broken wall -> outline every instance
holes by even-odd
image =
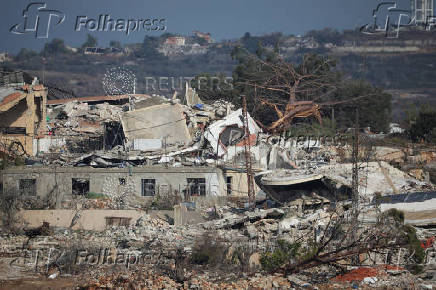
[[[39,135],[44,133],[46,129],[46,99],[47,91],[41,86],[36,86],[34,91],[27,86],[25,92],[17,92],[22,95],[6,103],[2,103],[0,106],[0,118],[2,121],[1,127],[3,127],[0,133],[0,141],[8,146],[10,144],[15,141],[22,144],[25,152],[30,155],[34,156],[37,152],[33,150],[33,139]],[[12,128],[14,127],[23,128],[23,133],[17,134],[11,134],[3,133],[3,129]]]
[[[244,149],[244,143],[247,138],[252,146],[257,143],[257,135],[260,131],[260,129],[253,119],[248,114],[248,129],[250,136],[240,136],[240,129],[244,127],[243,120],[243,112],[241,108],[226,117],[222,120],[220,120],[210,125],[206,130],[204,136],[209,142],[215,154],[220,157],[224,155],[231,154],[227,159],[231,158],[240,151]],[[235,128],[235,133],[227,132],[229,128]],[[235,153],[232,155],[232,151]]]
[[[75,230],[86,230],[101,231],[107,228],[106,222],[106,218],[110,217],[127,218],[131,218],[131,225],[144,214],[136,210],[81,210],[80,215],[72,229]],[[39,226],[44,222],[48,222],[52,226],[69,228],[73,219],[78,211],[72,210],[23,210],[18,213],[26,227],[35,228]]]
[[[248,191],[247,174],[244,172],[226,171],[226,177],[227,195],[230,196],[244,197],[248,197]],[[260,190],[260,189],[255,182],[254,186],[255,193],[257,196],[257,194]]]
[[[124,133],[128,140],[131,142],[136,139],[158,139],[162,140],[166,138],[167,143],[175,143],[184,146],[188,145],[191,141],[191,137],[188,130],[182,108],[179,104],[164,104],[126,112],[122,116],[122,122]]]

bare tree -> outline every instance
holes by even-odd
[[[342,268],[337,264],[338,260],[343,262],[348,260],[350,264],[357,265],[363,263],[359,259],[360,254],[378,253],[382,250],[393,250],[401,248],[408,248],[412,251],[416,250],[411,243],[411,237],[416,237],[412,227],[404,225],[404,221],[397,217],[401,216],[401,212],[395,211],[379,214],[376,222],[372,224],[365,224],[360,221],[355,223],[353,211],[348,211],[340,214],[336,210],[327,218],[328,222],[318,234],[313,237],[309,237],[307,233],[299,232],[299,236],[293,237],[293,241],[288,248],[294,251],[278,268],[287,273],[296,273],[306,269],[322,265],[330,265]]]
[[[21,198],[16,189],[5,189],[0,199],[0,212],[1,222],[4,229],[12,232],[16,230],[16,225],[19,220],[18,213],[21,207]]]

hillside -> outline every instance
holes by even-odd
[[[126,45],[122,53],[87,54],[80,50],[68,51],[60,40],[53,40],[41,53],[22,51],[10,61],[3,63],[3,67],[17,70],[24,70],[43,79],[47,85],[60,88],[77,96],[104,95],[102,80],[106,71],[114,67],[125,67],[135,73],[137,80],[137,92],[172,95],[173,91],[183,89],[184,78],[190,78],[202,73],[222,73],[230,77],[236,61],[232,60],[231,53],[235,46],[242,46],[254,54],[261,43],[265,47],[278,50],[282,56],[293,61],[299,61],[304,54],[309,53],[325,54],[337,60],[337,68],[350,78],[365,79],[374,85],[390,90],[400,108],[407,107],[409,103],[423,102],[434,103],[436,86],[436,33],[432,31],[403,31],[398,39],[389,39],[379,35],[373,36],[364,35],[356,31],[345,31],[341,33],[330,29],[325,29],[320,31],[312,31],[303,36],[284,35],[280,33],[276,33],[260,36],[252,36],[248,33],[239,39],[217,43],[207,42],[197,36],[177,37],[169,34],[158,37],[146,37],[143,43]],[[158,86],[159,77],[170,77],[161,84],[161,91],[152,89]],[[394,119],[402,117],[403,112],[394,109]],[[52,95],[51,98],[59,98],[63,95]]]

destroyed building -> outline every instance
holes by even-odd
[[[118,196],[132,196],[133,206],[138,206],[147,199],[159,197],[180,198],[181,203],[216,197],[239,197],[246,198],[250,189],[247,174],[247,157],[250,158],[251,170],[255,177],[254,193],[261,199],[268,198],[280,203],[294,202],[300,200],[311,203],[327,203],[332,201],[349,199],[352,191],[351,164],[340,161],[344,152],[351,154],[351,148],[309,142],[299,142],[264,133],[251,116],[247,113],[247,129],[245,125],[243,109],[221,100],[205,104],[186,82],[184,94],[170,98],[137,94],[46,100],[46,90],[38,85],[7,86],[4,91],[13,93],[4,97],[1,105],[14,128],[25,121],[26,135],[14,136],[23,147],[27,166],[22,169],[12,167],[2,171],[3,189],[8,190],[15,189],[37,199],[54,199],[55,208],[65,208],[70,200],[91,193],[101,194],[114,199]],[[366,174],[361,175],[358,189],[362,199],[369,200],[378,192],[386,194],[429,190],[432,186],[422,180],[417,180],[386,163],[377,161],[366,163]]]
[[[97,192],[110,197],[115,194],[111,191],[123,192],[136,197],[181,196],[183,200],[192,200],[192,197],[245,196],[247,191],[247,181],[243,166],[242,153],[244,140],[248,139],[253,146],[257,142],[257,133],[261,131],[250,117],[249,129],[250,135],[247,139],[242,126],[242,110],[232,111],[231,104],[221,102],[211,105],[204,105],[193,89],[187,86],[182,100],[175,99],[171,100],[159,96],[131,95],[44,100],[44,123],[39,136],[27,136],[28,141],[22,140],[23,144],[30,144],[26,162],[31,165],[24,169],[9,168],[2,172],[4,189],[24,190],[26,195],[40,199],[56,197],[56,207],[60,208],[62,204],[77,195],[84,195],[89,192]]]
[[[46,113],[47,89],[35,80],[30,84],[25,84],[23,72],[4,72],[1,77],[0,88],[0,117],[1,121],[0,142],[1,146],[0,150],[8,154],[13,152],[18,155],[25,155],[34,156],[37,152],[34,147],[34,141],[43,136],[46,128]]]
[[[193,257],[199,242],[204,239],[208,248],[219,238],[223,250],[218,253],[225,267],[241,267],[233,272],[252,273],[263,266],[261,259],[285,243],[309,245],[323,241],[323,235],[332,235],[329,239],[339,246],[339,251],[327,252],[334,261],[342,262],[350,258],[341,249],[343,242],[335,239],[343,234],[342,228],[350,228],[353,186],[357,189],[360,214],[356,216],[359,223],[358,233],[376,229],[370,241],[377,241],[376,237],[397,233],[380,226],[380,210],[400,209],[404,211],[404,224],[434,228],[436,218],[432,212],[436,198],[428,176],[414,167],[404,172],[392,164],[408,167],[407,160],[434,161],[436,157],[433,153],[377,147],[369,153],[362,149],[357,155],[370,156],[359,165],[356,185],[353,181],[352,147],[347,143],[340,145],[308,140],[301,141],[263,132],[251,115],[227,101],[203,102],[187,83],[184,94],[172,98],[135,94],[46,100],[47,90],[35,81],[32,85],[22,84],[12,87],[14,93],[3,98],[0,104],[0,116],[4,107],[11,127],[25,124],[26,134],[15,136],[14,144],[23,144],[22,156],[25,165],[7,163],[0,175],[0,184],[5,197],[17,196],[22,204],[17,223],[27,236],[0,236],[0,245],[7,255],[20,262],[23,269],[28,269],[22,249],[36,248],[41,254],[50,257],[53,245],[69,254],[83,252],[78,246],[97,250],[106,247],[105,252],[132,251],[151,258],[148,265],[160,270],[160,262],[172,270],[178,262],[174,255]],[[372,261],[386,263],[388,254],[368,250],[366,242],[356,250],[367,249],[358,255],[359,265],[370,266]],[[37,264],[38,269],[46,269],[49,279],[68,273],[67,265]],[[397,266],[409,263],[403,253],[411,254],[409,249],[397,249]],[[287,286],[297,287],[308,284],[289,275]],[[338,271],[327,270],[325,276],[340,278]],[[108,269],[96,263],[92,273]],[[248,199],[249,192],[254,192],[255,201]],[[251,189],[250,173],[256,182]],[[314,267],[322,264],[316,256]],[[420,237],[429,237],[428,233],[419,232]],[[77,258],[83,262],[89,255]],[[197,277],[198,268],[191,272]],[[269,290],[274,284],[265,284]]]

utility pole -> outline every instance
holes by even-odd
[[[251,155],[250,136],[248,120],[248,114],[247,109],[246,96],[244,95],[242,96],[243,102],[243,116],[244,120],[243,125],[245,134],[245,138],[244,142],[246,167],[247,177],[247,184],[249,201],[250,207],[254,208],[255,202],[254,180],[253,176],[252,165]]]
[[[164,163],[166,168],[168,168],[167,151],[167,139],[169,136],[170,135],[166,135],[164,138]]]
[[[359,185],[358,176],[358,164],[359,142],[359,112],[356,106],[355,118],[355,122],[353,135],[352,154],[352,205],[352,222],[351,226],[353,227],[351,234],[351,238],[353,243],[355,242],[356,236],[359,226],[358,227],[359,204],[359,193],[358,189]],[[352,264],[357,266],[359,259],[359,255],[353,255],[352,258]]]
[[[352,196],[353,208],[354,214],[356,214],[358,209],[359,195],[358,189],[359,185],[358,178],[358,164],[359,142],[359,112],[358,108],[356,108],[355,117],[355,121],[353,139],[352,162],[353,162],[352,167],[353,165],[352,172]]]

